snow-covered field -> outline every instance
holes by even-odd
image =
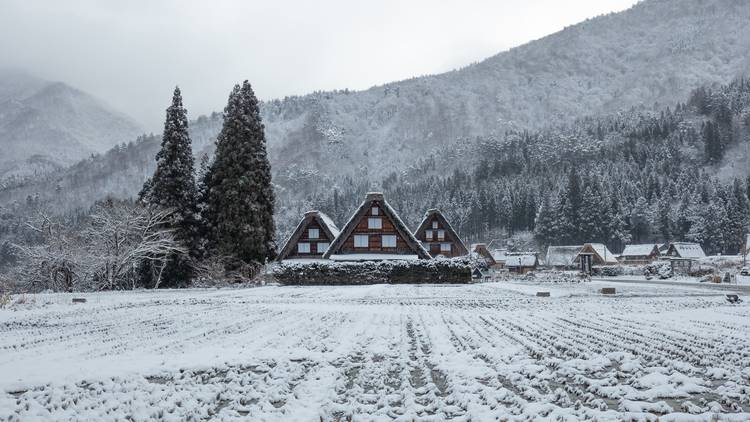
[[[603,296],[596,292],[607,283],[559,285],[518,283],[447,286],[266,287],[253,289],[119,292],[74,295],[88,298],[88,303],[73,305],[69,294],[28,295],[25,302],[0,311],[0,420],[230,420],[244,418],[252,420],[524,420],[542,418],[553,420],[714,420],[750,420],[750,305],[727,305],[723,292],[691,287],[616,284],[617,296]],[[550,291],[551,298],[534,297],[539,290]]]

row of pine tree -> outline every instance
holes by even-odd
[[[189,253],[171,256],[167,266],[158,276],[148,261],[144,262],[141,271],[143,285],[154,285],[154,277],[161,276],[161,286],[170,287],[188,283],[195,275],[196,269],[204,260],[219,259],[227,270],[241,270],[245,268],[255,268],[276,255],[274,216],[275,195],[271,181],[271,167],[267,156],[265,136],[257,99],[248,80],[236,85],[230,94],[223,116],[223,126],[216,142],[216,152],[212,161],[203,163],[200,173],[196,171],[188,124],[188,119],[179,87],[175,89],[171,105],[167,108],[161,147],[156,156],[157,165],[153,176],[146,181],[139,196],[141,201],[148,206],[172,212],[168,225]]]

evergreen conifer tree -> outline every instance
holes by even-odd
[[[189,252],[189,256],[177,255],[171,257],[166,267],[159,276],[148,270],[140,272],[145,278],[144,283],[152,285],[159,281],[162,286],[175,286],[189,281],[193,272],[193,264],[190,258],[196,258],[197,250],[197,201],[194,171],[194,161],[190,136],[188,130],[187,110],[183,107],[180,89],[176,87],[173,95],[172,104],[167,108],[161,147],[156,156],[157,165],[154,174],[145,184],[140,194],[141,200],[149,206],[172,212],[169,224],[176,233],[176,238],[185,245]]]
[[[216,143],[216,154],[205,177],[205,217],[210,250],[214,253],[233,259],[232,265],[249,264],[260,264],[276,255],[274,219],[273,219],[275,198],[271,178],[271,167],[267,156],[265,136],[257,99],[249,83],[245,80],[242,85],[236,85],[229,97],[228,103],[224,111],[224,123]]]

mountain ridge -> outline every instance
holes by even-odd
[[[141,127],[131,118],[107,105],[102,101],[78,89],[61,82],[46,81],[19,71],[2,71],[0,75],[6,76],[0,87],[0,142],[5,152],[0,160],[0,176],[28,174],[38,170],[31,158],[45,157],[49,162],[61,166],[70,165],[91,154],[104,152],[115,145],[135,139],[142,131]]]

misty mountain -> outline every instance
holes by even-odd
[[[508,129],[537,128],[571,121],[577,117],[626,110],[632,106],[672,105],[686,97],[691,90],[702,84],[725,83],[750,70],[750,2],[739,0],[647,0],[625,11],[591,19],[456,71],[377,86],[362,92],[341,91],[316,93],[267,103],[263,111],[274,165],[285,167],[292,165],[333,175],[366,173],[376,180],[410,165],[436,148],[459,144],[477,136],[500,136]]]
[[[564,150],[597,149],[602,141],[588,132],[565,128],[584,116],[627,120],[686,101],[693,88],[727,82],[748,70],[750,45],[750,2],[726,0],[647,0],[626,11],[595,18],[456,71],[383,85],[359,92],[348,91],[322,92],[263,103],[262,109],[279,201],[279,221],[285,225],[306,210],[332,200],[333,191],[348,192],[345,202],[367,189],[392,189],[399,186],[437,183],[457,170],[473,173],[488,145],[507,145],[507,138],[516,139],[513,149],[501,148],[493,160],[506,163],[529,139],[519,135],[526,131],[539,131],[532,148],[565,157]],[[80,162],[70,168],[53,171],[43,176],[0,178],[0,204],[18,203],[38,194],[39,200],[52,202],[58,211],[72,211],[106,195],[134,196],[152,170],[159,137],[145,137]],[[220,113],[190,122],[196,156],[212,152],[212,142],[221,127]],[[443,204],[433,199],[415,197],[412,191],[406,209]],[[700,131],[700,115],[686,121]],[[622,133],[607,142],[621,143],[626,136]],[[526,177],[510,171],[506,177]],[[745,149],[744,142],[728,147]]]
[[[132,119],[85,93],[61,82],[49,82],[18,71],[4,70],[0,72],[0,143],[3,153],[0,157],[0,176],[31,174],[47,172],[58,167],[72,164],[93,153],[101,153],[120,143],[134,140],[143,131]]]

